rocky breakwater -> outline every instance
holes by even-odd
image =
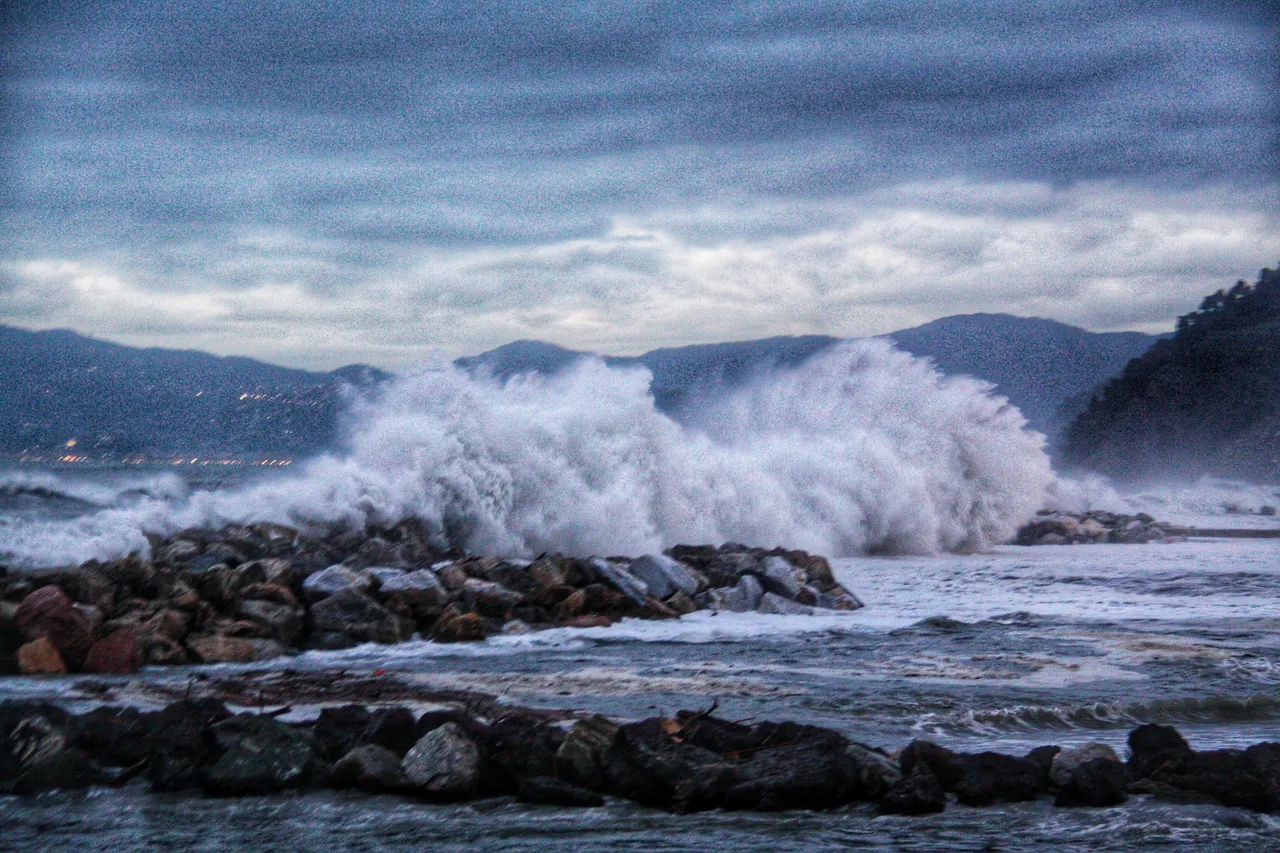
[[[803,552],[741,546],[678,546],[665,553],[634,558],[573,558],[549,553],[531,561],[470,556],[434,550],[419,523],[409,521],[381,530],[303,532],[274,524],[186,531],[168,538],[153,537],[150,559],[133,556],[107,562],[90,561],[72,568],[8,574],[0,577],[0,671],[34,674],[71,672],[128,673],[145,664],[252,662],[307,649],[340,649],[368,642],[394,644],[416,636],[441,642],[477,641],[499,632],[522,632],[544,628],[605,626],[621,618],[672,619],[700,610],[797,614],[860,608],[863,603],[836,582],[826,559]]]
[[[264,794],[293,789],[342,788],[405,795],[439,803],[507,796],[531,803],[590,808],[612,796],[671,811],[829,809],[859,802],[874,803],[881,814],[921,815],[943,811],[953,802],[973,807],[1050,798],[1059,807],[1120,806],[1136,793],[1175,803],[1212,803],[1264,812],[1280,811],[1280,743],[1263,743],[1244,749],[1195,752],[1173,728],[1145,724],[1130,734],[1127,762],[1102,743],[1067,749],[1044,745],[1023,756],[995,752],[955,753],[929,741],[915,741],[896,754],[861,744],[834,730],[788,722],[734,723],[697,711],[630,722],[492,705],[490,717],[453,709],[415,714],[406,707],[349,705],[324,708],[312,722],[289,724],[268,713],[233,713],[215,697],[203,696],[151,711],[105,706],[75,716],[50,703],[0,702],[0,793],[27,794],[137,782],[157,791],[192,790],[219,797]]]
[[[1081,513],[1041,510],[1036,518],[1018,530],[1013,545],[1056,545],[1102,543],[1132,544],[1172,540],[1184,532],[1170,524],[1158,521],[1146,514],[1127,515],[1098,510]]]

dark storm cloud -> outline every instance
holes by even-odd
[[[4,3],[3,97],[4,171],[0,181],[0,321],[46,323],[89,316],[111,328],[110,310],[135,311],[148,294],[169,294],[172,335],[184,317],[277,317],[310,298],[314,315],[379,329],[379,305],[435,306],[441,330],[467,312],[495,312],[461,348],[545,328],[606,348],[610,333],[600,315],[634,323],[616,337],[637,348],[657,327],[739,298],[775,305],[773,316],[745,307],[740,324],[691,328],[689,339],[816,329],[829,315],[833,292],[851,324],[882,297],[849,284],[936,267],[907,259],[893,234],[906,210],[942,212],[927,233],[969,265],[892,317],[913,320],[964,307],[992,247],[1043,222],[1066,229],[1103,211],[1115,234],[1053,243],[1077,281],[1095,281],[1130,237],[1154,229],[1126,199],[1139,199],[1168,233],[1193,234],[1174,214],[1193,198],[1218,243],[1208,250],[1191,237],[1165,245],[1173,268],[1199,271],[1274,232],[1271,219],[1230,205],[1267,203],[1277,186],[1276,20],[1258,4],[1020,0],[684,3],[176,2],[29,2]],[[1164,301],[1125,314],[1121,288],[1093,287],[1098,303],[1069,317],[1077,322],[1155,324],[1172,319]],[[747,256],[782,282],[799,275],[795,305],[771,297],[732,243],[761,247]],[[686,304],[689,315],[669,315],[643,307],[659,297]],[[640,243],[627,236],[625,222],[640,223]],[[727,292],[725,265],[741,271]],[[82,312],[59,314],[60,298]]]

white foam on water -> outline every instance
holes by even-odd
[[[0,553],[29,566],[146,551],[145,531],[168,533],[187,527],[251,521],[385,523],[411,516],[423,519],[439,544],[455,544],[475,553],[527,556],[550,550],[576,554],[649,553],[677,544],[735,541],[766,546],[785,545],[830,555],[980,550],[1005,540],[1041,505],[1052,474],[1041,435],[1027,431],[1021,414],[977,379],[943,377],[931,365],[878,340],[843,343],[797,368],[768,373],[735,393],[706,403],[686,428],[656,410],[644,369],[612,369],[589,358],[553,376],[520,375],[505,382],[465,374],[443,360],[404,377],[355,412],[348,450],[303,465],[297,474],[237,489],[197,491],[182,500],[154,499],[61,522],[0,526]]]

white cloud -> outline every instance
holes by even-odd
[[[63,326],[130,343],[197,347],[305,366],[330,367],[356,359],[393,367],[422,358],[435,346],[456,354],[473,353],[523,336],[612,353],[636,353],[655,347],[783,334],[820,333],[845,336],[883,333],[954,313],[993,311],[1048,317],[1098,330],[1133,328],[1164,331],[1206,293],[1275,262],[1280,251],[1280,224],[1272,188],[1245,195],[1239,189],[1211,188],[1160,193],[1105,182],[1059,187],[1033,182],[968,182],[912,183],[836,199],[759,201],[742,207],[716,206],[615,217],[612,227],[592,238],[508,247],[444,249],[399,244],[377,254],[335,240],[313,241],[286,229],[167,247],[162,263],[147,254],[114,253],[110,258],[36,259],[8,263],[0,290],[0,321],[40,327]]]

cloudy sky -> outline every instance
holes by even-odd
[[[671,345],[811,332],[845,336],[883,333],[958,312],[995,311],[1050,317],[1097,330],[1166,330],[1204,294],[1280,260],[1278,20],[1265,3],[1075,0],[867,0],[863,2],[396,2],[392,0],[124,0],[110,3],[5,1],[0,182],[0,322],[31,328],[65,327],[124,343],[200,348],[322,369],[357,360],[397,368],[436,348],[467,355],[522,337],[624,355]]]

